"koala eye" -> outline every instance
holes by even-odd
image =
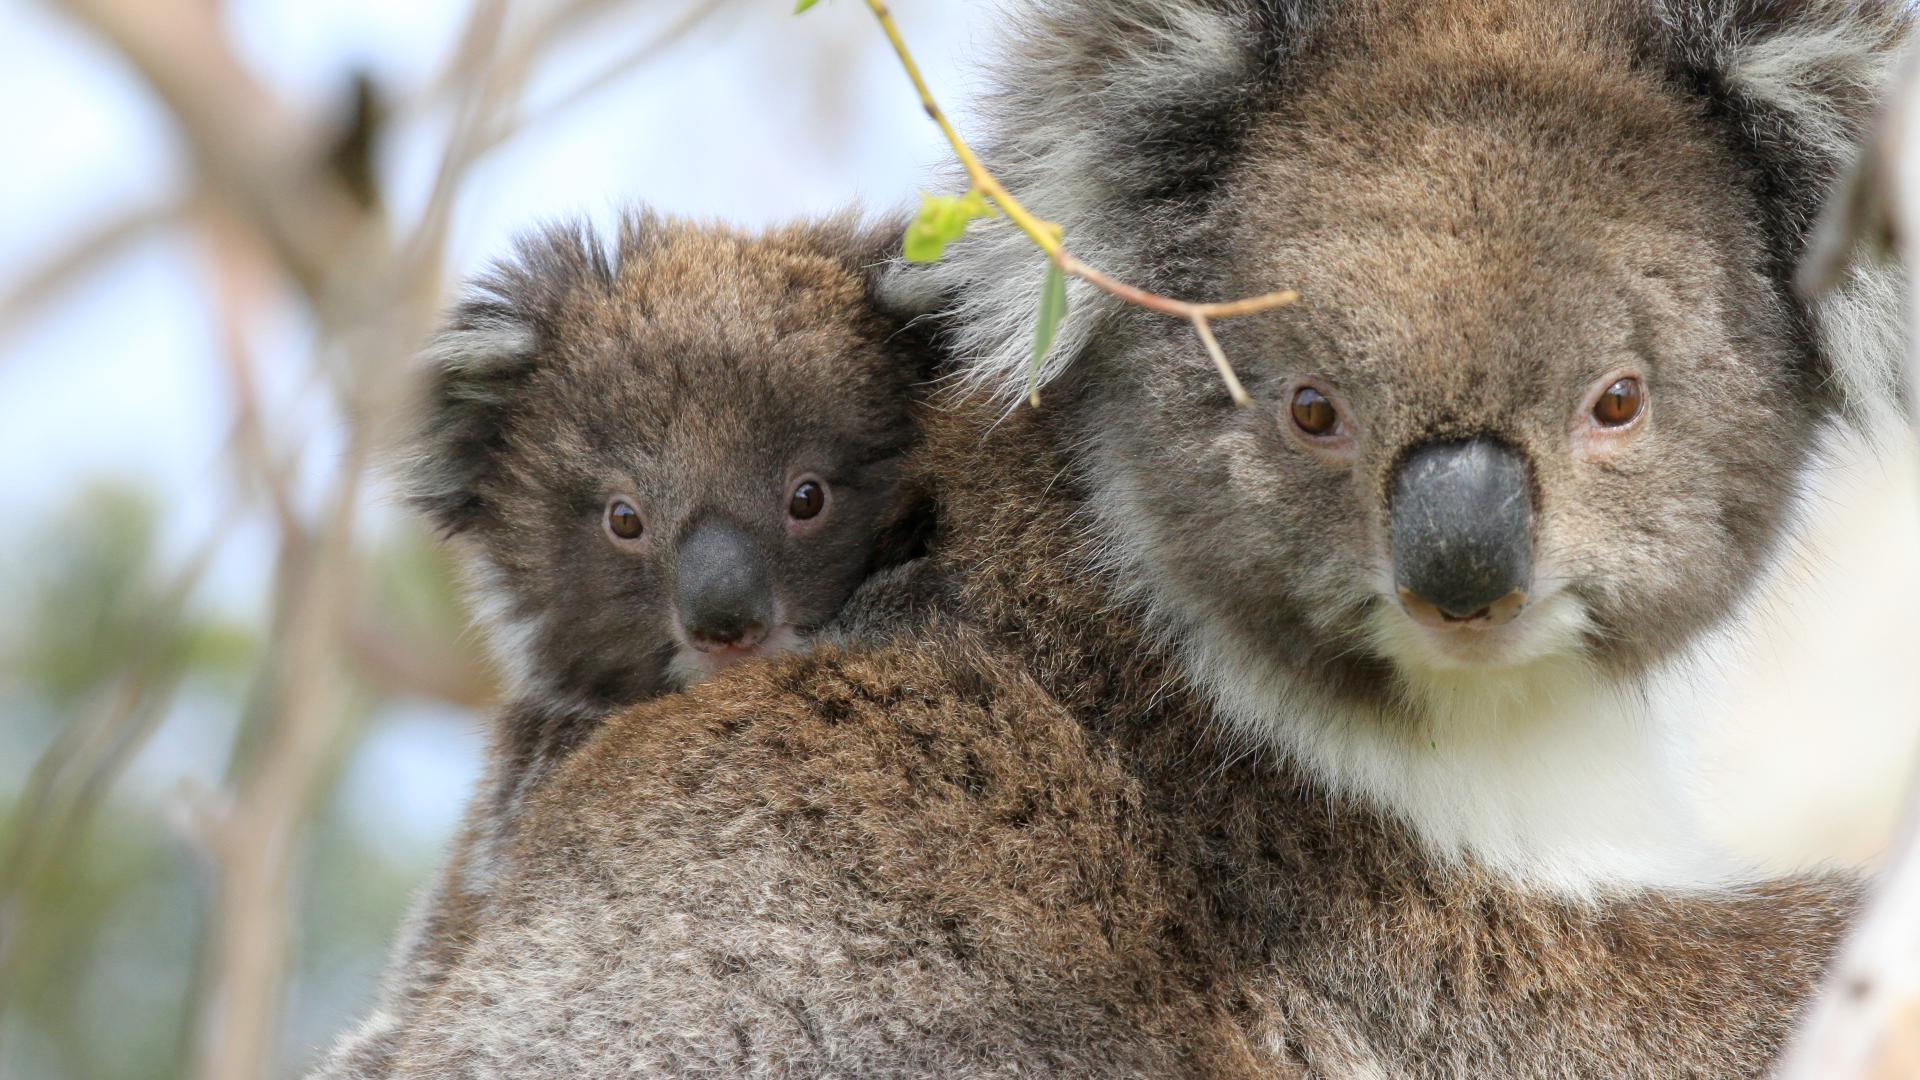
[[[607,527],[614,537],[621,540],[636,540],[644,533],[644,524],[638,512],[631,503],[623,499],[615,499],[608,505],[606,517]]]
[[[1300,431],[1310,436],[1320,437],[1331,434],[1338,425],[1339,417],[1332,403],[1322,392],[1310,386],[1302,386],[1295,390],[1290,407],[1291,418]]]
[[[1595,402],[1592,412],[1593,418],[1601,425],[1607,427],[1618,427],[1626,425],[1638,417],[1644,407],[1645,394],[1643,385],[1638,377],[1628,376],[1616,380],[1601,393]]]
[[[826,490],[820,482],[809,479],[801,482],[793,489],[788,506],[788,513],[795,521],[806,521],[815,517],[823,510],[826,499]]]

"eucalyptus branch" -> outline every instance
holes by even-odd
[[[1294,303],[1299,297],[1294,290],[1282,290],[1233,301],[1206,303],[1179,300],[1126,284],[1076,258],[1066,250],[1062,227],[1034,215],[986,168],[937,103],[884,0],[864,0],[881,27],[919,97],[923,109],[937,125],[965,171],[973,190],[987,199],[1046,254],[1057,272],[1082,280],[1128,304],[1189,321],[1237,406],[1249,405],[1250,400],[1213,333],[1210,321],[1273,310]],[[1041,342],[1050,342],[1053,332],[1046,320],[1064,316],[1064,306],[1043,305]],[[1044,344],[1035,349],[1036,372],[1045,350]],[[1028,399],[1038,405],[1037,377]],[[812,6],[804,0],[797,10]]]

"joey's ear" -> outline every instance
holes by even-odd
[[[1822,204],[1836,193],[1860,154],[1897,60],[1911,36],[1914,19],[1900,0],[1670,0],[1660,6],[1682,75],[1706,93],[1753,170],[1779,277],[1791,282],[1804,256]],[[1872,427],[1895,408],[1906,347],[1905,278],[1897,268],[1860,261],[1838,276],[1807,307],[1819,356],[1814,376],[1852,420]]]
[[[420,356],[422,386],[411,447],[399,467],[407,500],[426,515],[438,531],[450,536],[472,528],[489,510],[486,491],[500,471],[508,433],[517,409],[574,297],[582,295],[606,297],[617,276],[616,257],[585,222],[562,222],[533,230],[519,238],[513,254],[476,279]]]
[[[876,221],[863,221],[852,211],[809,225],[818,244],[835,255],[840,264],[864,285],[871,320],[868,332],[878,340],[892,363],[914,384],[932,381],[941,374],[935,340],[939,327],[932,318],[942,305],[916,301],[911,283],[903,290],[901,247],[908,220],[903,217],[883,217]]]
[[[454,536],[473,526],[486,512],[486,487],[497,474],[516,399],[535,373],[540,346],[538,330],[523,312],[496,292],[487,292],[462,301],[421,354],[421,388],[413,437],[400,466],[404,495],[443,535]]]

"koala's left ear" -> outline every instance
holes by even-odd
[[[1660,7],[1681,75],[1705,93],[1753,169],[1780,280],[1793,282],[1823,204],[1836,193],[1861,152],[1898,59],[1915,23],[1902,0],[1669,0]],[[1855,421],[1871,427],[1897,407],[1907,342],[1905,277],[1896,267],[1859,263],[1807,305],[1819,355],[1818,382],[1837,392],[1838,405]]]
[[[449,537],[469,530],[494,510],[488,499],[493,480],[500,476],[513,422],[552,342],[554,328],[571,295],[584,291],[603,296],[616,276],[615,257],[583,221],[539,228],[519,238],[514,254],[477,278],[421,353],[421,396],[416,402],[411,440],[396,466],[406,501],[425,514],[438,531]]]
[[[915,301],[911,292],[898,288],[904,261],[901,248],[908,221],[902,217],[884,216],[875,221],[862,221],[849,212],[819,225],[826,246],[837,252],[843,265],[864,283],[872,317],[880,324],[874,330],[914,383],[933,381],[939,374],[938,350],[935,342],[937,305]]]
[[[539,348],[538,331],[511,302],[482,292],[460,303],[420,356],[422,383],[411,440],[397,466],[404,496],[442,535],[455,536],[476,524],[487,511],[485,488],[498,472],[516,394],[534,374]]]

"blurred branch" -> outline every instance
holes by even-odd
[[[353,530],[364,451],[364,444],[353,447],[317,544],[288,560],[286,598],[263,668],[264,743],[240,775],[229,817],[212,825],[218,890],[216,927],[200,1063],[202,1075],[219,1080],[248,1080],[270,1071],[289,954],[290,883],[293,863],[340,725],[331,687],[335,683],[333,646],[344,593],[351,588]]]
[[[261,410],[255,373],[257,368],[247,338],[249,316],[261,305],[263,258],[249,247],[245,233],[211,210],[204,217],[202,232],[212,269],[214,300],[219,323],[224,372],[230,385],[234,417],[229,455],[242,467],[241,483],[256,479],[263,485],[276,523],[283,536],[304,537],[306,528],[299,518],[291,489],[291,463],[271,444]]]
[[[195,186],[179,205],[143,209],[100,228],[32,274],[0,306],[2,329],[155,227],[181,220],[203,240],[233,418],[226,453],[245,492],[265,505],[277,533],[274,602],[264,653],[247,699],[226,790],[194,798],[183,820],[208,859],[215,891],[198,965],[194,1074],[212,1080],[249,1080],[273,1071],[291,949],[294,871],[347,724],[339,690],[348,667],[388,694],[424,695],[473,707],[482,705],[493,683],[470,657],[423,642],[379,604],[363,601],[359,519],[369,463],[404,407],[407,360],[437,313],[455,199],[478,160],[503,141],[570,108],[678,41],[723,4],[698,2],[534,112],[525,108],[526,83],[556,47],[615,9],[646,10],[634,0],[560,0],[516,26],[504,0],[477,0],[443,71],[410,101],[385,101],[365,76],[355,78],[348,120],[302,115],[248,68],[226,39],[222,6],[202,0],[57,0],[59,6],[128,61],[174,120]],[[163,713],[176,681],[142,680],[137,670],[117,685],[102,716],[75,719],[39,764],[0,876],[0,988],[7,986],[9,944],[20,940],[16,895],[36,859],[65,843]],[[346,425],[345,446],[318,501],[296,499],[302,446],[268,415],[250,339],[262,316],[288,296],[302,306],[314,330],[313,372],[328,382]],[[398,228],[388,221],[375,165],[387,118],[444,108],[454,113],[423,212]],[[211,552],[197,556],[180,588],[189,589]]]
[[[287,107],[271,89],[252,75],[228,46],[219,6],[199,0],[61,0],[66,11],[115,48],[136,68],[177,122],[210,197],[241,212],[269,240],[287,269],[310,291],[319,287],[324,269],[365,238],[366,217],[354,197],[327,172],[313,168],[330,151],[331,133]]]
[[[581,79],[555,100],[544,105],[535,113],[520,116],[490,133],[482,149],[483,153],[498,147],[523,131],[543,127],[636,70],[682,40],[688,33],[724,8],[734,6],[732,0],[710,0],[693,5],[662,29],[593,73]]]
[[[11,833],[0,867],[0,1014],[4,1013],[8,992],[19,983],[17,967],[28,886],[51,857],[71,851],[102,800],[101,796],[156,727],[182,673],[167,647],[171,631],[182,623],[187,604],[203,578],[231,522],[224,520],[164,587],[152,607],[140,614],[135,650],[98,711],[67,723],[35,764],[11,821]]]
[[[496,684],[490,673],[475,666],[453,650],[433,647],[392,630],[382,619],[364,615],[350,624],[347,630],[347,648],[358,670],[383,690],[391,694],[426,698],[477,710],[495,702]]]
[[[72,245],[31,272],[0,300],[0,336],[8,333],[65,291],[83,282],[133,244],[160,228],[179,220],[181,210],[176,204],[141,207],[93,228]]]

